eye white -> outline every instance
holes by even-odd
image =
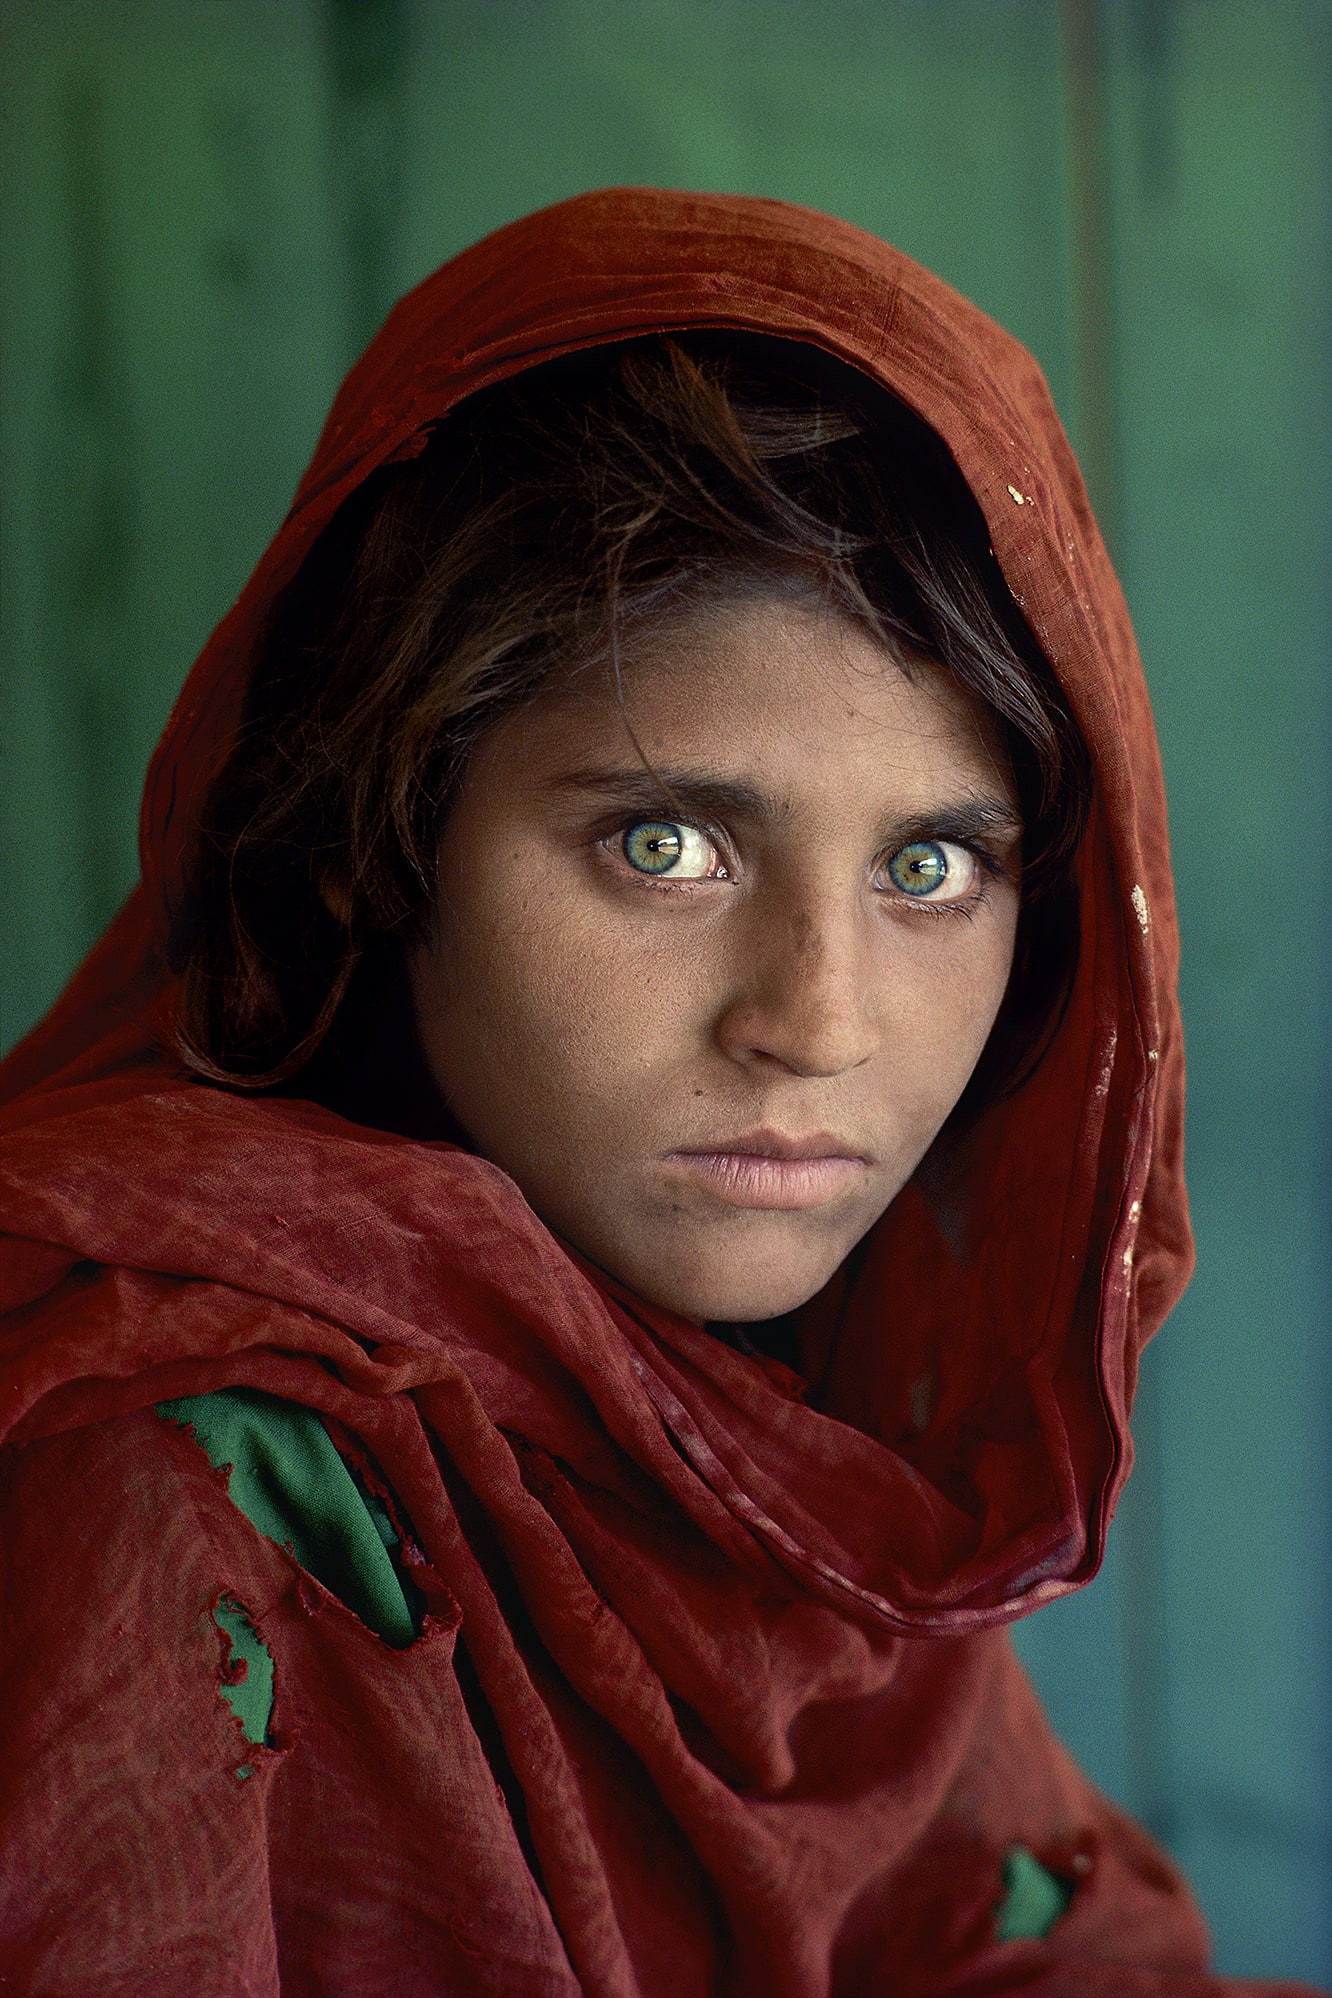
[[[716,858],[711,841],[695,827],[683,825],[678,827],[681,838],[680,857],[670,871],[670,878],[705,878],[712,869]]]

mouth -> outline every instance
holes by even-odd
[[[771,1130],[761,1130],[711,1146],[670,1152],[664,1161],[729,1205],[752,1210],[802,1211],[826,1205],[854,1188],[866,1176],[870,1160],[843,1139],[821,1133],[798,1139]]]

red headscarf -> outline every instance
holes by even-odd
[[[26,1743],[73,1729],[67,1797],[47,1796],[23,1826],[51,1887],[54,1930],[93,1891],[122,1909],[128,1976],[103,1935],[65,1988],[152,1991],[249,1990],[635,1994],[1203,1991],[1201,1931],[1181,1884],[1147,1839],[1092,1792],[1050,1738],[999,1626],[1091,1577],[1131,1458],[1127,1422],[1139,1350],[1181,1292],[1191,1258],[1181,1167],[1182,1072],[1164,800],[1148,703],[1124,605],[1040,373],[1021,346],[909,259],[847,225],[772,201],[615,189],[529,216],[460,255],[402,300],[342,388],[288,519],[188,679],[151,766],[142,819],[143,884],[48,1018],[5,1064],[3,1428],[25,1470],[24,1574],[75,1564],[83,1638],[66,1610],[32,1637]],[[167,981],[155,953],[203,796],[229,745],[272,605],[347,495],[476,390],[568,350],[686,326],[746,329],[814,343],[903,398],[946,442],[985,515],[1002,573],[1065,688],[1095,760],[1095,809],[1079,863],[1083,942],[1072,1002],[1036,1076],[985,1117],[953,1184],[908,1187],[885,1216],[836,1319],[813,1407],[778,1370],[596,1287],[495,1167],[467,1153],[355,1127],[310,1104],[238,1098],[183,1077],[157,1047]],[[376,1464],[421,1544],[433,1616],[410,1651],[390,1652],[232,1509],[151,1404],[231,1383],[262,1388],[320,1410]],[[237,1787],[224,1709],[200,1719],[174,1657],[223,1585],[251,1604],[277,1662],[275,1740]],[[994,1940],[1001,1854],[1018,1842],[1079,1885],[1048,1943]],[[522,1799],[520,1838],[493,1774]],[[108,1676],[137,1697],[95,1699]]]

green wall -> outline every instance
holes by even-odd
[[[1332,12],[1325,0],[1157,0],[1059,7],[1050,0],[150,0],[0,0],[3,491],[3,1037],[11,1041],[41,1012],[133,879],[136,798],[146,757],[184,670],[281,516],[339,374],[397,292],[476,235],[533,206],[606,181],[682,184],[774,194],[828,208],[893,239],[973,297],[1033,347],[1088,458],[1114,531],[1161,721],[1180,885],[1192,1082],[1191,1174],[1202,1262],[1196,1284],[1149,1360],[1138,1424],[1142,1457],[1100,1582],[1023,1626],[1018,1638],[1060,1728],[1097,1779],[1154,1823],[1194,1873],[1228,1970],[1332,1978],[1332,1798],[1328,1152],[1329,683]]]

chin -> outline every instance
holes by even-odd
[[[644,1296],[681,1316],[705,1322],[756,1323],[781,1317],[807,1302],[823,1288],[838,1265],[825,1267],[821,1262],[817,1268],[769,1273],[758,1277],[746,1271],[742,1279],[734,1267],[712,1271],[694,1266],[687,1272],[655,1272],[634,1285]]]

